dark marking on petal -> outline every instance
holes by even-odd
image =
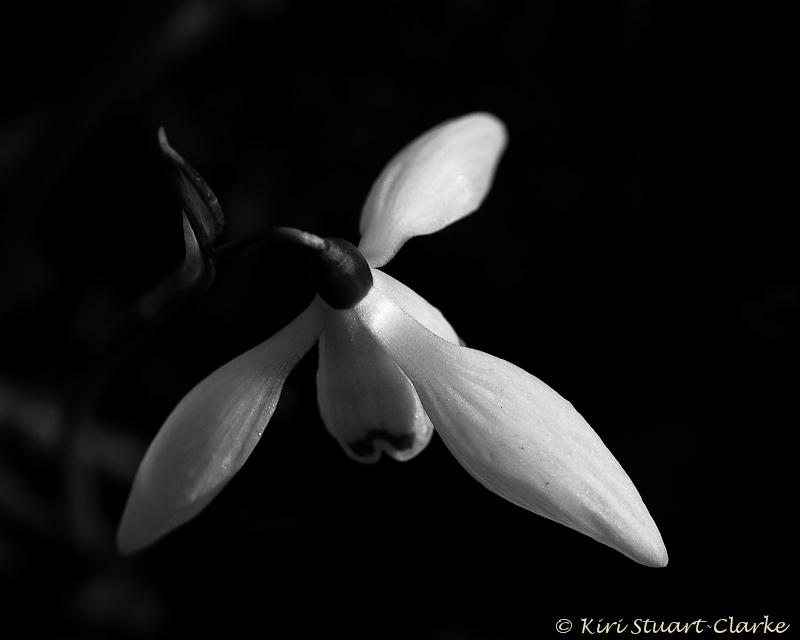
[[[394,434],[384,430],[374,430],[367,433],[365,437],[355,442],[347,443],[352,452],[359,456],[364,457],[368,456],[374,453],[376,448],[374,444],[378,441],[386,442],[398,451],[403,451],[409,449],[414,445],[415,439],[415,435],[411,433]]]

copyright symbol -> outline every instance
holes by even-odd
[[[556,628],[557,632],[562,633],[567,633],[572,629],[572,624],[570,620],[566,619],[560,619],[556,624]]]

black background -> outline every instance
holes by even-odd
[[[4,79],[0,135],[0,558],[3,619],[68,637],[158,638],[203,633],[266,637],[527,638],[551,631],[558,619],[609,621],[647,618],[667,622],[792,620],[787,580],[795,576],[793,438],[797,424],[800,295],[792,209],[777,196],[787,179],[784,89],[795,75],[781,75],[781,17],[738,13],[731,4],[645,0],[607,3],[471,1],[316,3],[287,0],[185,0],[3,8]],[[182,261],[181,211],[164,174],[155,137],[158,126],[215,190],[227,218],[224,240],[255,230],[284,224],[356,241],[359,209],[381,167],[405,144],[439,122],[477,110],[491,111],[507,124],[511,141],[482,210],[435,235],[411,240],[385,269],[439,307],[470,346],[512,361],[545,381],[577,406],[633,478],[671,553],[668,569],[646,569],[592,540],[515,507],[482,488],[461,469],[438,438],[414,461],[361,466],[347,458],[321,425],[315,401],[316,349],[290,375],[274,418],[249,463],[205,513],[146,552],[122,560],[115,555],[112,536],[145,445],[183,394],[216,367],[273,334],[302,310],[314,294],[294,253],[281,248],[254,248],[221,266],[215,286],[139,346],[70,441],[62,415],[74,379],[90,368],[115,317]]]

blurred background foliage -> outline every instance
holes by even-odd
[[[770,146],[782,140],[783,83],[774,81],[778,19],[725,4],[630,0],[606,3],[465,1],[334,3],[293,0],[142,0],[107,3],[7,3],[0,12],[4,99],[0,105],[0,609],[4,620],[64,638],[156,638],[195,633],[258,634],[266,637],[529,638],[563,618],[746,619],[791,619],[782,579],[797,566],[787,510],[794,496],[786,437],[797,423],[800,294],[795,233],[777,191],[785,173]],[[183,260],[181,214],[158,155],[157,127],[214,188],[227,218],[223,241],[278,224],[357,241],[358,213],[373,180],[400,147],[439,122],[476,110],[491,111],[507,123],[511,141],[482,210],[438,234],[412,240],[385,269],[441,308],[470,346],[504,357],[544,380],[577,406],[631,475],[662,532],[672,561],[666,570],[645,569],[592,541],[512,506],[475,484],[436,439],[415,461],[363,467],[347,459],[323,428],[315,401],[315,349],[290,376],[274,418],[246,468],[200,518],[133,558],[117,558],[112,539],[133,475],[147,444],[180,397],[211,370],[276,332],[314,296],[294,252],[277,246],[250,249],[221,266],[214,287],[139,345],[94,401],[70,421],[66,412],[77,384],[91,369],[120,314]]]

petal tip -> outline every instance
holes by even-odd
[[[153,534],[143,522],[142,518],[133,516],[130,500],[123,514],[116,536],[116,544],[118,552],[124,556],[129,556],[143,549],[153,543],[159,536]]]
[[[613,548],[638,563],[648,567],[659,568],[667,567],[668,561],[668,554],[658,528],[641,502],[640,507],[645,511],[646,520],[636,522],[630,521],[616,522],[616,526],[608,521],[605,526],[605,531],[585,531],[588,535]]]
[[[116,543],[117,550],[121,556],[130,556],[147,546],[148,543],[143,543],[137,539],[137,536],[130,531],[121,529],[117,532]]]
[[[669,558],[666,550],[661,544],[661,548],[639,549],[636,554],[626,553],[633,560],[645,566],[655,568],[665,568],[668,564]]]
[[[656,568],[663,568],[667,566],[669,561],[668,553],[664,544],[660,537],[656,541],[652,541],[647,545],[639,550],[637,561],[646,566]]]

